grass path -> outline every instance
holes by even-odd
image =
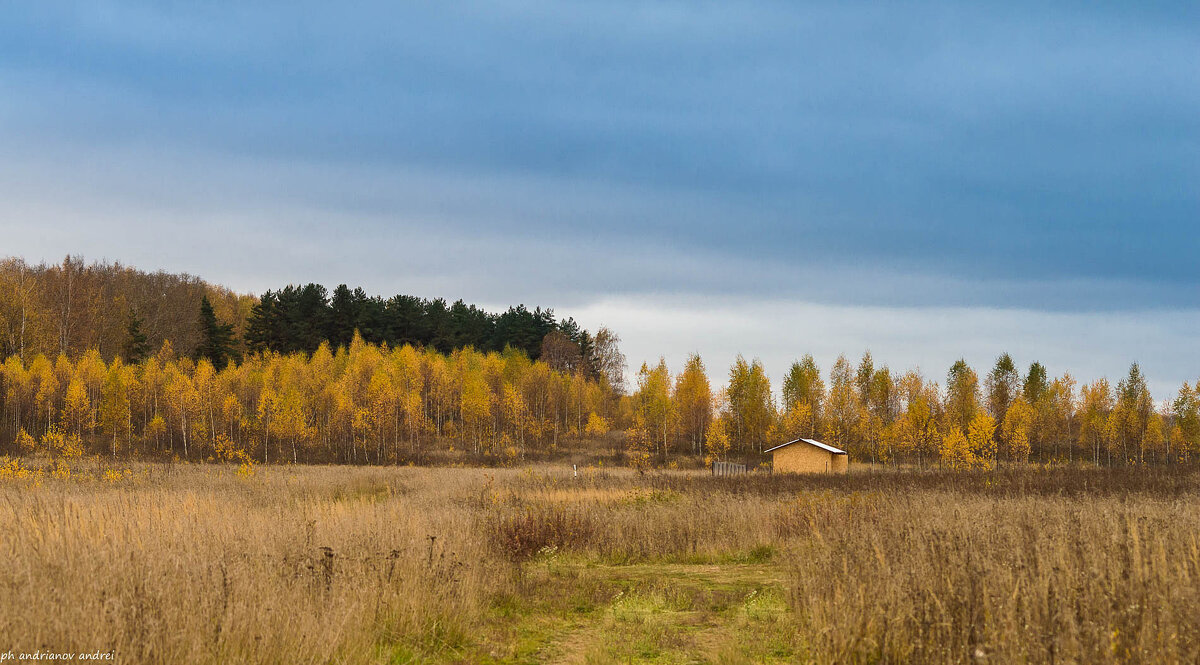
[[[796,662],[800,653],[795,626],[783,595],[782,572],[771,563],[603,565],[583,562],[550,560],[530,565],[519,596],[502,599],[495,605],[486,640],[490,646],[487,659],[497,663],[559,663],[565,665],[588,665],[610,663],[745,663]]]

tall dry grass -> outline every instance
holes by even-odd
[[[0,643],[15,650],[115,650],[122,662],[390,662],[398,645],[421,644],[421,652],[454,663],[505,653],[491,609],[496,598],[544,593],[520,572],[547,553],[565,554],[587,566],[683,563],[774,565],[783,573],[804,660],[819,662],[1200,662],[1200,482],[1192,470],[1015,470],[986,474],[853,473],[847,476],[718,478],[682,472],[643,476],[621,470],[573,475],[561,467],[514,470],[389,468],[269,467],[247,479],[224,467],[183,465],[168,475],[155,470],[112,485],[80,478],[0,485]]]
[[[116,651],[122,662],[149,663],[205,662],[307,663],[372,661],[392,641],[417,633],[437,639],[458,640],[505,578],[492,575],[493,555],[474,534],[473,516],[452,501],[465,479],[450,470],[269,469],[253,480],[213,467],[185,467],[170,477],[114,488],[69,482],[45,482],[40,488],[8,487],[0,491],[0,641],[15,650]]]
[[[792,602],[818,662],[839,663],[873,662],[1200,663],[1200,517],[1193,498],[1070,499],[1055,497],[992,498],[946,492],[895,496],[876,495],[857,503],[835,498],[819,509],[800,505],[780,515],[782,530],[807,534],[791,540],[794,549],[787,564],[793,580]]]

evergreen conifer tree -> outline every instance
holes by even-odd
[[[127,363],[134,364],[141,362],[150,352],[150,346],[146,335],[141,329],[143,321],[135,312],[131,311],[126,331],[126,337],[121,346],[121,354]]]
[[[224,368],[230,359],[235,357],[233,334],[233,324],[222,324],[217,318],[208,297],[202,297],[200,312],[202,340],[193,355],[195,360],[208,359],[216,370],[220,370]]]

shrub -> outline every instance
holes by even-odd
[[[581,510],[558,505],[535,506],[528,506],[497,511],[489,519],[489,540],[500,554],[517,563],[530,559],[539,552],[546,549],[566,550],[583,548],[592,543],[598,531],[594,516]]]

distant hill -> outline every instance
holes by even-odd
[[[130,322],[134,318],[150,349],[158,349],[168,339],[177,353],[190,354],[201,341],[200,304],[207,295],[218,321],[232,325],[236,355],[265,351],[313,353],[323,342],[335,348],[349,344],[356,329],[368,343],[425,346],[444,352],[471,346],[483,352],[515,348],[534,359],[543,358],[556,369],[568,371],[582,370],[593,376],[606,371],[619,383],[619,369],[606,368],[597,346],[615,350],[615,336],[607,330],[598,331],[599,341],[570,318],[559,322],[551,309],[514,306],[501,313],[491,313],[459,300],[449,305],[443,298],[426,299],[411,295],[373,296],[342,284],[330,292],[320,284],[290,285],[264,293],[261,298],[239,293],[188,274],[144,271],[114,262],[86,262],[79,256],[67,256],[61,263],[31,265],[16,256],[0,260],[0,359],[14,354],[26,359],[41,353],[51,358],[63,353],[74,358],[93,348],[108,360],[120,354],[130,335]]]
[[[68,256],[59,264],[29,264],[20,258],[11,257],[0,260],[0,357],[45,355],[52,358],[61,353],[74,357],[95,348],[107,359],[117,355],[127,335],[131,316],[136,316],[151,348],[158,349],[166,339],[180,352],[189,352],[201,341],[199,310],[201,298],[207,295],[218,318],[232,325],[239,339],[257,299],[182,273],[146,272],[114,262],[86,262],[79,256]]]

